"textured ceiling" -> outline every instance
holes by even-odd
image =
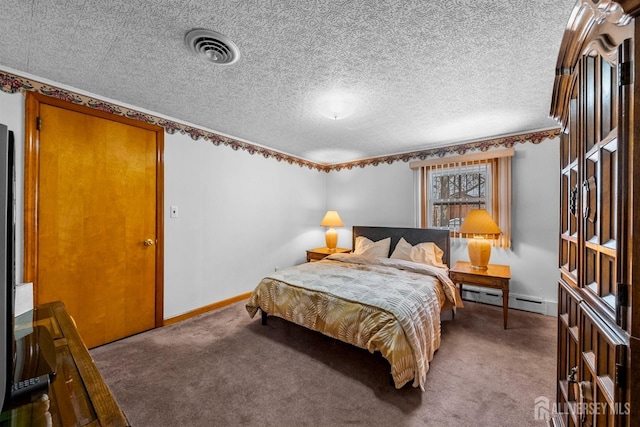
[[[442,146],[458,142],[555,127],[557,123],[548,117],[556,60],[563,32],[575,0],[462,0],[438,1],[398,0],[279,0],[275,1],[189,0],[118,1],[108,0],[3,0],[0,34],[0,68],[43,78],[259,145],[321,163],[333,163]],[[227,36],[237,44],[242,57],[233,65],[214,65],[193,54],[184,44],[184,35],[193,28],[212,29]],[[351,116],[327,118],[326,99],[338,96]]]

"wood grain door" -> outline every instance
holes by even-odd
[[[161,254],[158,207],[158,160],[162,145],[162,131],[138,121],[121,120],[87,109],[73,107],[51,100],[41,98],[27,105],[37,109],[37,152],[27,156],[27,165],[38,166],[34,182],[33,248],[37,254],[31,269],[38,304],[61,300],[73,318],[86,345],[90,348],[153,328],[162,322],[161,292],[158,260]]]

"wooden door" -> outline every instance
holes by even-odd
[[[31,235],[36,255],[29,271],[33,276],[37,304],[61,300],[74,319],[83,341],[90,348],[150,329],[161,323],[162,313],[161,299],[157,294],[162,292],[159,259],[161,252],[159,229],[159,210],[158,154],[162,148],[162,130],[134,120],[123,120],[85,108],[80,108],[42,97],[27,104],[38,112],[37,149],[27,157],[27,168],[38,166],[32,194],[26,194],[24,199],[34,196],[32,208],[34,215],[32,224],[26,217],[25,224],[33,229]]]

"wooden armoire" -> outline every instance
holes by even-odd
[[[640,1],[578,0],[565,30],[558,58],[550,113],[561,125],[563,132],[560,141],[560,219],[559,255],[557,397],[551,424],[569,426],[640,426],[640,102],[640,67],[636,67],[635,54],[640,48],[635,19],[640,13]]]

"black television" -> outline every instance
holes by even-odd
[[[53,340],[47,328],[41,325],[33,325],[33,311],[24,313],[28,317],[22,322],[17,321],[22,317],[16,317],[16,280],[15,247],[15,143],[13,134],[6,125],[0,124],[0,305],[0,413],[21,405],[41,395],[47,391],[50,380],[56,373],[56,355]],[[21,328],[17,335],[18,324]]]
[[[0,401],[3,411],[11,399],[11,393],[13,373],[14,338],[14,312],[15,272],[14,257],[15,253],[14,194],[14,147],[13,134],[6,125],[0,124],[0,244],[1,250],[0,259],[0,368],[2,372],[0,376]]]

